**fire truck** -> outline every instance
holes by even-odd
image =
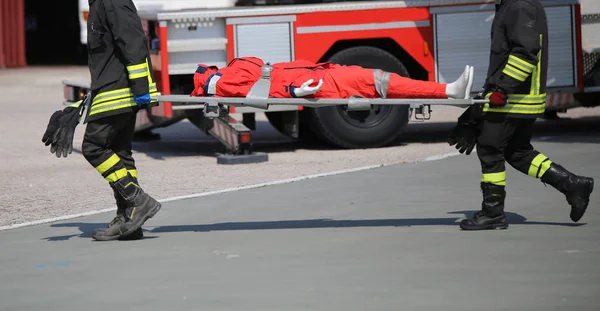
[[[483,84],[488,66],[491,22],[494,14],[494,0],[405,0],[401,1],[320,1],[325,3],[286,4],[282,1],[260,5],[252,4],[216,9],[191,9],[172,11],[139,11],[148,39],[157,85],[162,95],[190,94],[193,88],[193,75],[199,63],[224,67],[235,57],[256,56],[270,63],[284,62],[301,59],[317,62],[327,62],[381,69],[415,79],[444,83],[452,81],[462,73],[465,65],[474,65],[475,75],[472,92],[478,92]],[[373,148],[387,145],[398,139],[412,117],[422,121],[430,118],[431,108],[396,105],[382,105],[368,111],[347,111],[338,106],[314,108],[290,105],[276,105],[264,110],[245,107],[228,107],[228,113],[208,120],[201,104],[163,102],[159,106],[139,111],[136,127],[137,134],[149,133],[152,129],[168,126],[186,119],[220,141],[231,154],[251,154],[251,132],[256,129],[255,113],[264,113],[272,126],[285,135],[300,140],[320,140],[340,148]],[[588,0],[590,10],[582,14],[582,0],[542,0],[548,17],[549,31],[548,117],[567,109],[595,103],[600,79],[596,75],[599,66],[597,33],[598,11],[594,0]],[[65,82],[65,103],[77,101],[86,90],[85,85]],[[582,49],[582,23],[590,37],[588,52]]]

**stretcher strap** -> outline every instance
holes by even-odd
[[[385,98],[387,97],[388,87],[390,77],[390,73],[377,69],[375,70],[374,71],[374,78],[376,91],[377,91],[381,98]]]
[[[268,63],[261,67],[262,74],[260,79],[254,84],[248,93],[246,97],[246,103],[255,107],[263,109],[267,109],[268,107],[267,99],[269,98],[271,81],[270,78],[270,74],[273,69],[271,65]]]

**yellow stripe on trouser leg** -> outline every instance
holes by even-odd
[[[115,182],[122,178],[127,176],[128,173],[126,168],[122,168],[108,175],[105,179],[110,182]]]
[[[534,178],[539,178],[544,175],[545,172],[549,169],[552,162],[548,157],[542,154],[538,154],[532,161],[530,167],[528,171],[528,175]]]
[[[120,158],[115,154],[114,154],[111,156],[106,160],[98,166],[96,168],[98,172],[102,175],[110,169],[120,161]]]
[[[496,173],[487,173],[482,174],[482,182],[484,183],[488,183],[493,184],[499,186],[506,186],[506,172],[500,172]]]

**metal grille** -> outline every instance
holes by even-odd
[[[581,16],[582,22],[589,22],[595,20],[600,19],[600,14],[586,14]]]
[[[600,53],[595,52],[597,53],[584,53],[583,57],[583,61],[584,75],[587,75],[593,68],[600,58]]]

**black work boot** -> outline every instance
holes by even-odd
[[[119,180],[112,185],[118,194],[122,197],[126,204],[125,212],[124,216],[127,220],[120,225],[120,231],[122,236],[127,236],[131,234],[142,227],[142,226],[148,219],[153,217],[162,207],[160,203],[143,191],[143,190],[132,176],[129,173],[127,176]]]
[[[125,240],[137,240],[143,238],[143,232],[141,228],[140,228],[129,235],[125,236],[122,235],[120,229],[121,225],[125,223],[129,219],[125,215],[125,213],[127,206],[125,201],[121,197],[115,189],[114,191],[114,195],[117,205],[117,213],[116,217],[112,220],[106,228],[100,228],[96,229],[92,236],[96,240],[100,241]]]
[[[507,219],[504,213],[504,202],[506,194],[504,186],[499,186],[487,183],[481,183],[481,187],[483,194],[482,209],[475,214],[472,219],[466,219],[460,222],[461,229],[466,230],[477,230],[500,229],[504,229],[508,228],[508,224]]]
[[[563,167],[553,162],[550,167],[541,178],[541,181],[550,185],[565,195],[568,203],[571,207],[570,217],[572,221],[576,222],[580,220],[584,214],[589,203],[589,199],[594,187],[594,179],[592,178],[576,175],[568,171]]]

